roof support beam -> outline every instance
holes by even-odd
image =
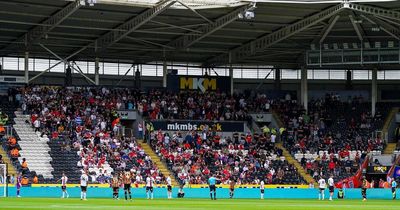
[[[212,22],[213,24],[213,22],[204,16],[199,13],[194,9],[187,5],[181,1],[177,0],[177,2],[186,8],[190,10],[197,15],[203,19],[211,24]]]
[[[164,0],[152,8],[148,9],[131,19],[117,27],[117,29],[121,29],[121,31],[117,31],[109,32],[104,35],[96,40],[99,50],[99,52],[103,52],[109,47],[115,43],[122,39],[155,17],[166,9],[173,5],[177,0]]]
[[[231,12],[219,18],[213,22],[204,26],[200,27],[196,30],[201,32],[203,33],[199,34],[188,33],[182,36],[181,36],[167,44],[168,45],[183,50],[191,46],[201,40],[232,22],[238,19],[238,14],[248,9],[247,5],[238,8]]]
[[[167,23],[165,23],[157,21],[152,20],[151,22],[154,23],[161,25],[169,26],[168,27],[169,28],[175,29],[173,28],[181,29],[186,31],[190,31],[196,33],[200,33],[202,32],[189,28],[188,28],[184,26],[179,26]],[[167,28],[167,27],[164,27],[164,29]]]
[[[122,78],[121,76],[121,78],[116,84],[117,87],[127,76],[132,69],[134,70],[135,68],[135,64],[132,64],[131,66],[126,72]],[[136,81],[136,78],[135,79]]]
[[[398,40],[400,40],[400,30],[388,23],[375,17],[368,17],[364,15],[361,15],[361,17],[362,17],[366,20],[372,24],[377,25],[380,29],[384,31],[388,34],[394,38]]]
[[[18,47],[22,47],[29,48],[34,42],[38,40],[44,36],[49,32],[59,25],[68,17],[76,11],[82,6],[80,0],[75,0],[59,11],[44,21],[39,25],[35,27],[17,40],[15,41],[24,40],[25,42],[25,46],[18,45]],[[16,43],[14,42],[9,45],[5,48],[9,48]]]
[[[300,20],[290,25],[284,27],[272,33],[263,36],[259,38],[232,50],[231,51],[232,57],[232,61],[237,62],[244,59],[254,55],[259,52],[261,52],[275,44],[284,40],[291,36],[303,31],[314,25],[323,21],[335,15],[341,11],[349,5],[346,3],[342,3],[335,6],[326,9],[322,11],[310,16]],[[228,61],[228,54],[224,54],[210,59],[203,65],[209,66],[213,66],[223,64]]]
[[[363,42],[364,36],[364,35],[363,31],[359,25],[357,22],[356,24],[356,22],[353,15],[349,15],[349,18],[355,31],[356,31],[357,36],[361,42],[362,40]]]
[[[80,69],[78,65],[75,65],[78,67],[76,68],[72,65],[65,59],[62,58],[48,48],[43,45],[44,44],[39,44],[41,47],[50,53],[66,65],[67,65],[72,69],[78,72],[79,73],[88,81],[93,84],[96,85],[95,81],[94,81],[83,73],[81,69]]]
[[[348,3],[348,9],[358,12],[359,12],[376,16],[380,16],[386,18],[395,20],[399,20],[400,18],[400,12],[398,11],[390,10],[377,7],[373,6],[362,5],[358,4]]]
[[[128,39],[134,40],[132,41],[137,41],[142,43],[149,44],[153,46],[159,47],[162,48],[173,49],[172,47],[161,44],[154,42],[143,39],[133,37],[129,36],[125,37]]]
[[[29,79],[28,83],[32,83],[31,82],[39,77],[44,74],[48,72],[55,67],[63,62],[64,61],[60,61],[58,62],[47,69],[43,71],[35,76],[33,78]],[[81,49],[73,53],[64,59],[65,60],[67,60],[78,54],[86,49],[87,47],[83,48],[81,48]]]
[[[385,18],[380,16],[375,16],[378,18],[382,20],[395,25],[400,26],[400,22],[397,22],[393,20]]]
[[[327,26],[321,37],[319,41],[320,44],[323,43],[327,36],[331,31],[334,26],[339,19],[340,17],[340,15],[338,15],[334,17],[332,21],[331,21],[329,25],[327,25]]]

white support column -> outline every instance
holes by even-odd
[[[168,74],[167,69],[167,62],[165,61],[163,61],[163,87],[166,88],[167,86],[167,72]]]
[[[307,73],[307,69],[306,67],[302,67],[301,70],[301,103],[304,107],[306,111],[307,113],[308,111],[308,94]]]
[[[232,63],[229,68],[230,85],[230,94],[233,94],[234,89],[233,76],[233,70]]]
[[[99,59],[97,56],[95,59],[95,85],[98,86],[99,84]]]
[[[376,111],[377,95],[377,69],[375,66],[372,71],[372,81],[371,98],[371,112],[372,116],[375,116]]]
[[[24,69],[25,75],[24,73],[25,83],[28,84],[29,82],[29,52],[25,52],[24,63]]]

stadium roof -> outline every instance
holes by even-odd
[[[22,56],[27,48],[31,56],[48,58],[58,56],[70,59],[88,59],[92,60],[96,57],[106,60],[120,60],[130,62],[146,62],[164,60],[182,62],[202,63],[208,65],[222,65],[230,63],[277,65],[287,68],[302,66],[305,59],[305,53],[313,43],[318,48],[327,45],[331,46],[356,43],[360,48],[366,41],[372,45],[376,42],[387,45],[388,41],[393,41],[397,45],[400,35],[400,1],[354,0],[349,3],[335,0],[320,1],[306,0],[258,0],[255,6],[253,1],[225,0],[99,0],[92,6],[82,5],[80,1],[50,0],[9,0],[0,2],[0,56]],[[246,10],[250,15],[254,11],[255,18],[246,19]]]

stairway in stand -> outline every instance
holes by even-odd
[[[297,160],[293,158],[291,154],[283,147],[282,143],[278,143],[277,142],[276,147],[282,149],[283,153],[283,155],[288,162],[288,163],[293,165],[297,170],[298,172],[303,178],[308,183],[314,182],[314,180],[304,169]]]
[[[159,157],[152,149],[147,143],[144,143],[140,140],[137,141],[137,142],[140,147],[144,150],[146,154],[150,156],[153,162],[165,176],[170,176],[172,181],[172,185],[175,186],[179,186],[177,180],[176,182],[175,176],[167,167],[165,163],[161,161]]]
[[[7,173],[8,175],[12,175],[16,176],[16,172],[17,173],[13,165],[11,160],[9,158],[6,152],[3,148],[3,147],[0,146],[0,155],[2,155],[2,158],[5,164],[7,164]]]
[[[383,153],[384,154],[390,155],[393,154],[396,148],[396,143],[388,143]]]
[[[19,161],[22,162],[21,158],[26,158],[28,165],[29,171],[34,171],[45,178],[53,178],[52,172],[55,171],[50,163],[52,159],[49,153],[50,149],[49,145],[47,143],[49,140],[45,134],[42,138],[39,133],[35,133],[34,130],[29,123],[24,122],[31,119],[29,115],[23,115],[21,111],[16,111],[15,113],[16,117],[14,119],[15,123],[14,128],[16,132],[20,139],[18,142],[21,148]]]

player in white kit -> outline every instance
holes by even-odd
[[[86,197],[86,195],[88,183],[89,178],[88,177],[86,174],[86,172],[83,172],[80,178],[81,194],[81,200],[87,200]]]
[[[334,181],[333,176],[332,174],[328,180],[328,183],[330,196],[329,200],[332,201],[334,192]]]
[[[170,176],[169,175],[166,179],[167,185],[167,195],[168,199],[172,199],[172,181]]]
[[[261,179],[260,186],[261,199],[264,199],[265,185],[264,181],[262,180]]]
[[[62,197],[60,198],[69,198],[69,195],[66,188],[67,188],[68,177],[64,174],[66,173],[63,173],[62,176],[59,181],[61,181]]]
[[[321,196],[323,201],[324,199],[324,195],[326,186],[326,182],[325,179],[321,178],[323,177],[321,176],[318,182],[319,186],[319,200],[321,200]]]
[[[146,189],[147,199],[151,199],[149,198],[153,199],[153,189],[155,181],[153,177],[149,176],[146,179]]]

